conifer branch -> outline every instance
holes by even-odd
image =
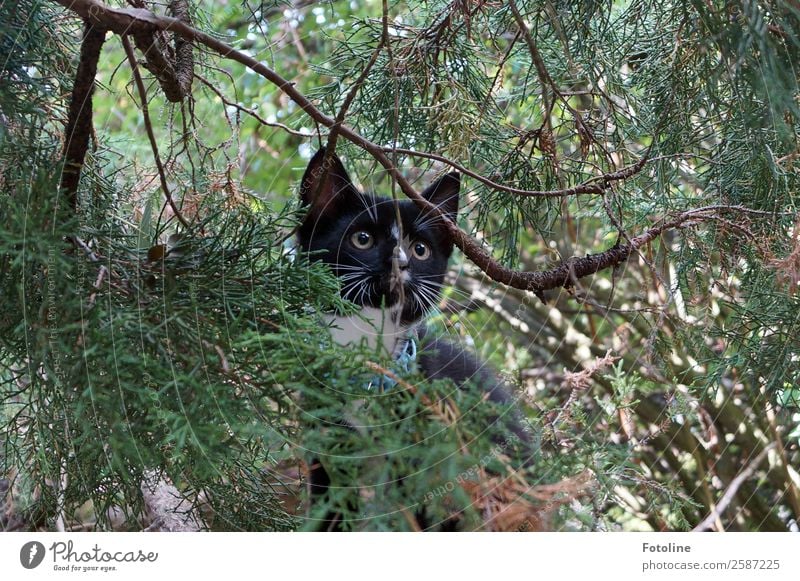
[[[550,99],[548,92],[551,88],[556,95],[557,90],[545,66],[544,62],[523,18],[520,13],[513,0],[509,0],[509,7],[512,13],[518,28],[518,33],[522,35],[528,45],[533,63],[540,81],[541,93],[543,104],[542,110],[543,122],[543,128],[546,130],[549,140],[552,140],[552,128],[550,119],[554,104]],[[547,153],[555,155],[555,148]]]
[[[603,145],[599,144],[586,124],[581,114],[570,105],[569,101],[561,91],[547,70],[540,52],[514,0],[509,0],[509,7],[512,13],[519,32],[525,40],[528,46],[530,54],[541,83],[541,93],[544,104],[543,112],[544,120],[543,126],[548,132],[548,139],[552,141],[552,132],[550,117],[554,104],[548,98],[548,87],[573,117],[582,140],[587,137],[599,145],[608,157],[608,153]],[[555,147],[552,151],[547,152],[555,156]]]
[[[339,110],[328,135],[326,148],[321,165],[322,175],[316,176],[317,182],[314,197],[322,190],[328,177],[328,170],[331,164],[339,134],[349,108],[377,60],[381,52],[388,41],[387,22],[387,15],[384,9],[383,22],[383,31],[380,39],[367,64],[349,90]]]
[[[625,180],[639,173],[650,159],[646,153],[634,164],[616,171],[606,173],[589,179],[584,182],[573,187],[553,190],[529,190],[517,188],[498,183],[444,156],[438,154],[401,148],[384,147],[383,152],[393,153],[438,161],[498,191],[502,191],[522,197],[552,198],[557,197],[566,197],[584,194],[601,195],[606,191],[616,182]]]
[[[273,83],[314,120],[327,127],[336,128],[339,134],[371,154],[388,172],[406,195],[422,209],[440,218],[457,246],[484,272],[492,279],[503,284],[533,292],[540,296],[543,291],[572,285],[574,281],[622,263],[635,251],[651,241],[666,230],[684,226],[688,222],[696,223],[704,218],[690,211],[680,216],[631,239],[629,244],[616,246],[602,253],[580,257],[571,257],[558,267],[542,272],[522,272],[505,267],[495,260],[476,239],[464,232],[438,208],[423,198],[411,185],[386,154],[383,147],[369,140],[344,123],[325,114],[317,107],[288,80],[262,63],[225,43],[175,18],[157,15],[143,9],[117,9],[109,7],[96,0],[55,0],[61,4],[100,26],[121,34],[141,29],[147,31],[170,30],[188,40],[202,44],[220,54],[244,65]],[[612,181],[625,179],[641,171],[649,158],[646,154],[635,165],[604,176],[601,184],[607,185]],[[588,188],[587,192],[602,193],[603,189],[600,184]]]

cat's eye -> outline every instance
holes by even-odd
[[[421,260],[425,260],[430,257],[431,253],[430,249],[427,244],[418,241],[413,243],[412,248],[413,253],[416,259]]]
[[[368,249],[372,247],[374,242],[372,235],[365,231],[360,231],[353,233],[350,239],[352,244],[357,248],[363,250]]]

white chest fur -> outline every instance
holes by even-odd
[[[341,345],[358,344],[364,339],[370,349],[376,349],[380,344],[387,354],[394,355],[399,342],[406,338],[409,329],[399,323],[400,314],[397,308],[392,310],[367,307],[363,307],[358,315],[346,316],[329,315],[333,340]]]

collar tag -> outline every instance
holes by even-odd
[[[417,352],[417,341],[415,337],[411,336],[405,339],[401,350],[395,358],[396,366],[391,370],[398,374],[409,374],[414,372],[416,366]],[[366,390],[371,391],[374,389],[380,393],[390,390],[398,384],[393,378],[386,375],[380,375],[375,377],[366,385]]]

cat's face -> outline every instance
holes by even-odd
[[[359,191],[352,183],[338,157],[332,156],[327,178],[320,187],[319,179],[323,174],[324,150],[319,150],[310,161],[301,185],[301,202],[310,209],[298,232],[299,244],[304,251],[321,251],[317,258],[329,264],[340,280],[342,297],[360,306],[391,309],[399,306],[403,295],[401,323],[410,324],[418,320],[435,305],[439,297],[453,245],[440,218],[419,208],[409,200],[399,201],[400,227],[394,202],[390,199]],[[454,220],[457,212],[460,181],[458,174],[450,173],[441,178],[422,193],[426,199],[440,208]],[[398,269],[393,270],[393,252],[397,252]]]

